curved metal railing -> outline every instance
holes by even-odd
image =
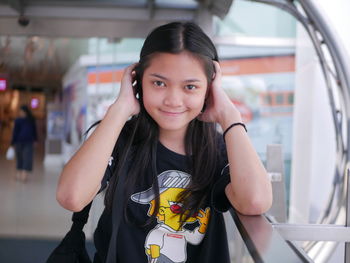
[[[348,58],[344,55],[346,51],[330,26],[312,1],[308,0],[293,1],[285,0],[248,0],[250,1],[262,3],[277,7],[287,12],[293,16],[303,25],[311,40],[317,53],[326,84],[336,138],[336,161],[332,189],[326,206],[316,223],[323,224],[342,224],[348,226],[349,224],[346,211],[348,197],[347,193],[349,161],[350,154],[348,150],[350,146],[349,134],[350,104],[350,66]],[[335,247],[335,243],[310,241],[305,243],[304,248],[309,254],[315,257],[323,250],[328,250],[326,257],[330,256]]]

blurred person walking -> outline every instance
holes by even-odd
[[[36,128],[35,119],[31,111],[25,104],[20,107],[19,117],[15,119],[15,123],[12,137],[11,144],[15,147],[16,157],[16,169],[17,167],[16,179],[24,182],[27,180],[28,174],[32,171],[33,167],[33,158],[34,152],[33,145],[37,140],[37,132]]]

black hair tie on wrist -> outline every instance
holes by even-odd
[[[225,136],[228,131],[235,126],[242,126],[245,130],[247,133],[247,129],[244,123],[240,122],[235,123],[231,124],[224,132],[223,135],[224,142],[225,140]]]

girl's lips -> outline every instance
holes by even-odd
[[[178,116],[183,113],[184,113],[184,111],[180,112],[172,112],[168,111],[160,110],[163,114],[170,116]]]

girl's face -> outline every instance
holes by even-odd
[[[190,121],[197,117],[200,113],[203,107],[207,90],[207,79],[204,71],[204,67],[200,61],[188,52],[182,52],[178,54],[162,53],[155,54],[151,59],[149,65],[145,70],[142,78],[143,100],[145,109],[158,125],[161,133],[178,131],[184,134]]]

